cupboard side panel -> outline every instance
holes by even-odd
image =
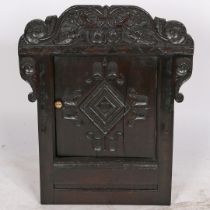
[[[52,57],[48,56],[41,56],[36,58],[37,64],[37,68],[39,72],[39,90],[38,105],[37,103],[38,109],[38,119],[39,141],[40,167],[40,173],[41,195],[41,204],[48,204],[53,203],[54,196],[53,183],[53,163],[55,148],[54,142],[55,138],[54,112],[54,105],[53,107],[54,99],[54,84],[53,65],[53,61]]]

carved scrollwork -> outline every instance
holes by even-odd
[[[192,73],[192,58],[186,57],[181,57],[176,59],[175,67],[176,71],[176,77],[175,94],[175,100],[180,103],[181,102],[185,99],[184,98],[183,94],[179,92],[180,88],[184,82],[186,82],[190,77]]]
[[[55,27],[57,21],[57,17],[55,16],[48,16],[45,21],[39,20],[33,20],[27,24],[26,29],[25,27],[24,37],[27,43],[35,44],[39,44],[41,41],[45,41],[50,38],[52,34]]]
[[[181,23],[176,21],[168,21],[165,26],[165,35],[171,43],[176,44],[176,45],[179,44],[183,43],[185,40],[187,35],[185,26]]]
[[[132,47],[141,51],[144,47],[151,48],[150,51],[161,48],[165,50],[163,43],[171,46],[176,45],[185,45],[193,49],[193,42],[190,36],[187,34],[185,26],[181,23],[176,21],[170,21],[166,22],[164,19],[156,18],[154,21],[149,14],[141,8],[133,6],[103,6],[105,7],[97,6],[74,6],[65,11],[59,18],[55,16],[48,17],[45,21],[39,20],[34,20],[28,23],[25,29],[24,35],[20,41],[20,47],[31,45],[44,46],[75,45],[86,47],[95,45],[103,47],[103,46],[108,45],[113,48],[114,47],[127,45],[129,48]]]
[[[67,19],[62,22],[60,27],[60,31],[56,36],[54,43],[68,45],[66,44],[71,44],[75,39],[79,39],[80,37],[79,28],[80,30],[79,23],[77,23],[75,19],[77,17],[73,17],[69,18],[69,16]]]
[[[167,21],[164,19],[158,18],[156,17],[154,21],[158,32],[161,36],[170,42],[175,45],[179,45],[188,44],[187,42],[190,42],[191,46],[193,46],[193,42],[191,38],[187,33],[187,31],[184,25],[181,23],[177,21]]]
[[[111,29],[109,30],[111,31],[105,31],[101,29],[96,29],[98,30],[91,30],[89,33],[89,38],[90,42],[92,42],[94,44],[101,44],[112,43],[116,43],[120,41],[122,37],[121,36],[121,32],[119,30]]]
[[[32,89],[32,92],[28,94],[28,100],[31,102],[35,102],[37,100],[38,94],[38,86],[37,88],[38,82],[38,77],[35,66],[35,62],[33,58],[29,57],[22,57],[20,61],[20,73],[22,78],[29,83]]]
[[[90,31],[90,36],[89,34],[90,38],[90,41],[94,44],[102,44],[106,42],[106,37],[105,33],[101,30],[97,30],[93,31]]]

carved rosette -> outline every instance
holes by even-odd
[[[48,16],[45,21],[39,20],[40,19],[34,20],[33,20],[27,24],[27,25],[25,29],[23,37],[26,43],[31,44],[37,45],[38,44],[41,42],[49,42],[46,40],[50,39],[50,38],[55,31],[54,31],[57,20],[57,17],[55,16]]]
[[[186,82],[190,77],[192,73],[192,58],[186,57],[179,57],[181,58],[177,58],[175,62],[175,82],[176,80],[175,89],[175,100],[180,103],[181,102],[185,99],[184,98],[183,94],[179,92],[180,88],[184,82]]]
[[[185,26],[181,23],[177,21],[169,21],[167,22],[163,19],[157,18],[153,19],[148,13],[139,7],[131,6],[103,6],[105,7],[97,6],[74,6],[65,11],[59,18],[52,16],[47,17],[45,21],[39,20],[34,20],[28,23],[25,29],[24,35],[21,38],[19,47],[21,48],[25,46],[42,46],[76,45],[85,48],[95,45],[103,46],[108,45],[112,48],[122,45],[126,45],[128,48],[133,47],[141,52],[146,46],[146,49],[151,48],[150,51],[166,53],[165,52],[168,48],[164,48],[165,44],[173,48],[173,46],[188,46],[191,50],[193,47],[193,42],[191,37],[187,33]]]
[[[187,31],[184,25],[181,23],[177,21],[167,21],[164,19],[158,18],[156,17],[154,21],[158,32],[160,35],[171,43],[175,45],[181,45],[188,44],[189,41],[190,43],[190,45],[193,46],[193,42],[191,37],[187,34]]]
[[[25,81],[29,83],[32,89],[32,91],[28,96],[28,100],[31,102],[35,102],[37,100],[38,94],[38,77],[35,66],[35,62],[33,58],[29,57],[22,57],[20,61],[20,72],[21,76]]]

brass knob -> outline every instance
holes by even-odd
[[[61,109],[63,105],[61,101],[57,100],[59,101],[55,101],[54,105],[56,109]]]

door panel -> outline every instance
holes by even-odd
[[[69,156],[110,157],[138,157],[155,158],[156,132],[156,107],[157,59],[152,57],[122,56],[68,56],[57,56],[54,58],[55,68],[55,100],[61,100],[63,105],[62,109],[56,109],[56,146],[58,156]],[[150,126],[150,130],[146,129]]]

